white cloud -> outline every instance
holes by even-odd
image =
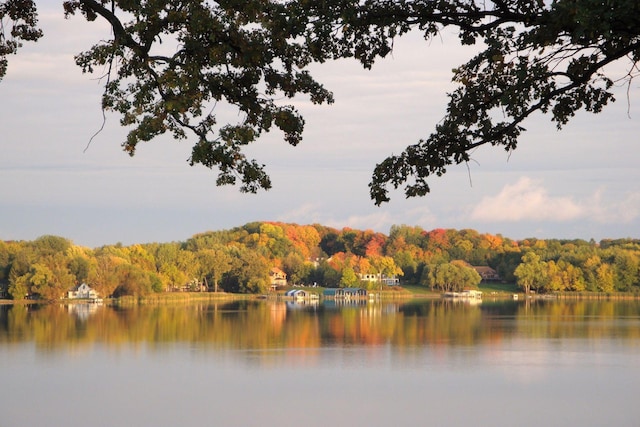
[[[417,207],[412,209],[407,210],[403,217],[403,221],[397,222],[396,220],[395,224],[399,224],[401,223],[409,225],[419,225],[424,228],[428,229],[430,228],[434,228],[438,226],[438,218],[429,208],[425,207]]]
[[[371,213],[358,215],[351,215],[346,218],[329,219],[325,221],[326,224],[337,228],[348,227],[356,229],[371,229],[382,232],[388,232],[392,225],[406,224],[409,225],[419,225],[426,228],[436,227],[438,223],[435,215],[427,207],[419,207],[397,213],[385,210],[376,211]]]
[[[609,223],[619,223],[628,224],[640,217],[640,192],[630,193],[623,199],[616,203],[607,203],[604,199],[604,188],[599,188],[588,203],[588,215],[593,221],[604,224]]]
[[[640,192],[633,192],[616,202],[609,201],[604,187],[597,189],[592,196],[584,200],[575,200],[571,197],[563,196],[552,196],[541,182],[533,180],[527,177],[522,177],[514,184],[506,185],[497,195],[484,197],[478,205],[472,210],[471,219],[484,222],[504,222],[537,221],[565,222],[581,219],[601,224],[614,223],[621,223],[628,224],[640,217]]]
[[[317,203],[306,203],[294,209],[278,215],[278,221],[289,223],[295,223],[306,224],[316,222],[320,222],[320,217],[321,205]]]
[[[534,181],[527,177],[522,177],[514,184],[506,185],[498,195],[485,197],[481,201],[472,211],[471,218],[475,220],[488,222],[505,221],[509,222],[524,221],[567,221],[576,219],[585,215],[585,208],[568,197],[554,197],[548,194],[547,190],[538,182]]]
[[[345,219],[339,220],[333,226],[337,226],[337,224],[341,224],[344,226],[356,229],[388,230],[393,223],[394,223],[392,215],[386,211],[382,211],[364,215],[352,215]]]

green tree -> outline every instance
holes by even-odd
[[[545,290],[550,292],[565,291],[585,291],[585,284],[581,270],[569,263],[563,260],[559,260],[557,263],[553,261],[547,262],[547,272],[548,280],[545,287]]]
[[[339,285],[341,288],[350,287],[356,287],[360,284],[360,280],[353,269],[350,267],[346,267],[342,270]]]
[[[585,260],[582,265],[582,269],[584,273],[585,278],[586,288],[589,291],[595,292],[599,290],[599,283],[598,270],[602,264],[601,258],[597,255],[591,255]]]
[[[445,292],[452,291],[459,291],[468,288],[476,288],[481,281],[481,277],[473,268],[469,267],[463,263],[454,261],[455,262],[442,263],[430,266],[427,270],[425,279],[433,291],[434,288]]]
[[[31,266],[28,279],[31,285],[31,291],[42,299],[51,300],[55,300],[64,297],[66,292],[73,286],[76,280],[75,276],[70,272],[67,266],[67,260],[61,252],[56,254],[40,258],[39,261]]]
[[[123,263],[117,266],[116,272],[118,279],[118,287],[113,291],[114,296],[118,297],[127,295],[137,297],[148,295],[153,291],[153,277],[151,273],[143,270],[138,266],[126,263]]]
[[[28,275],[22,275],[14,278],[10,283],[8,287],[8,292],[12,299],[16,300],[25,299],[29,292]]]
[[[564,281],[564,276],[560,266],[552,260],[546,263],[547,267],[547,274],[548,280],[546,281],[544,291],[547,292],[555,292],[564,291],[566,287]]]
[[[4,241],[0,241],[0,289],[2,289],[2,285],[6,284],[8,280],[9,271],[11,266],[11,257],[10,248],[8,244]]]
[[[14,288],[16,293],[10,293],[14,299],[20,299],[24,297],[15,298],[17,297],[14,295],[22,295],[22,286],[27,286],[27,295],[30,291],[30,285],[28,282],[28,276],[31,265],[36,261],[36,255],[31,246],[24,244],[18,249],[12,259],[8,275],[9,289]]]
[[[640,265],[640,260],[637,254],[633,254],[633,251],[623,250],[617,250],[614,257],[615,285],[616,290],[623,291],[628,291],[632,290],[634,286],[640,285],[639,279]]]
[[[282,259],[282,266],[287,276],[289,282],[295,284],[310,283],[313,281],[310,280],[314,266],[311,262],[307,261],[298,253],[292,252]]]
[[[237,247],[232,254],[232,267],[223,277],[221,284],[222,288],[227,292],[250,293],[263,293],[268,291],[269,287],[269,275],[270,265],[268,260],[255,251],[242,247]]]
[[[0,2],[0,82],[6,73],[7,67],[7,56],[11,54],[15,54],[24,41],[37,41],[42,35],[42,31],[37,28],[37,12],[35,2],[30,0],[6,0]]]
[[[65,254],[72,248],[72,243],[67,239],[62,237],[50,235],[47,235],[36,238],[31,244],[35,252],[40,256],[48,256],[58,254]]]
[[[179,291],[188,281],[187,276],[180,270],[176,264],[163,264],[159,272],[158,272],[160,276],[165,284],[165,291]]]
[[[371,271],[378,276],[381,282],[383,276],[388,277],[402,276],[404,274],[402,269],[398,267],[395,263],[394,258],[387,256],[372,256],[368,258],[371,267]]]
[[[93,260],[94,265],[89,276],[89,281],[100,297],[107,298],[112,296],[119,284],[120,279],[117,272],[119,266],[126,263],[125,259],[109,254],[101,254]]]
[[[601,292],[609,293],[613,292],[615,288],[614,283],[615,272],[611,265],[602,263],[596,270],[598,289]]]
[[[221,245],[216,248],[202,250],[196,253],[200,267],[200,275],[201,279],[208,283],[208,287],[212,288],[214,292],[218,292],[218,288],[220,281],[225,274],[232,269],[232,258]]]
[[[72,258],[69,262],[69,267],[70,273],[74,275],[78,283],[85,282],[87,281],[90,275],[91,269],[91,263],[89,258],[79,255]]]
[[[529,251],[522,256],[522,263],[515,269],[514,274],[517,279],[517,283],[524,291],[527,295],[531,291],[536,291],[544,288],[548,280],[548,275],[547,266],[535,252]]]

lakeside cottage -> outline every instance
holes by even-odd
[[[502,280],[497,272],[497,271],[490,267],[486,266],[472,266],[472,267],[481,277],[483,281],[497,281]]]
[[[287,274],[279,268],[275,267],[270,270],[269,276],[270,278],[270,285],[272,290],[276,290],[277,287],[283,286],[287,286]]]
[[[99,300],[98,293],[88,285],[86,283],[82,283],[68,292],[67,299],[80,299]]]
[[[383,284],[387,286],[395,286],[399,285],[399,279],[395,276],[388,276],[381,274],[358,274],[360,280],[368,282],[379,283]]]

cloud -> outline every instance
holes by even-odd
[[[371,229],[382,232],[388,232],[391,226],[400,224],[419,225],[425,228],[436,227],[438,223],[435,215],[427,207],[419,207],[400,212],[378,211],[372,213],[359,215],[351,215],[346,218],[334,220],[328,220],[327,224],[337,228],[348,227],[356,229]]]
[[[346,205],[339,209],[334,206],[324,205],[315,201],[315,203],[304,203],[276,215],[278,221],[302,224],[309,224],[316,223],[339,229],[346,227],[363,230],[368,229],[384,233],[389,232],[391,226],[403,224],[412,225],[419,225],[425,228],[434,228],[438,226],[438,219],[429,208],[423,206],[403,209],[387,209],[367,207],[363,209],[353,205]]]
[[[321,218],[319,213],[322,209],[320,204],[316,203],[305,203],[294,209],[278,215],[278,221],[289,223],[297,223],[306,224],[316,222],[320,222]]]
[[[547,189],[539,182],[526,177],[522,177],[514,184],[506,185],[497,195],[484,197],[476,207],[472,210],[471,219],[484,222],[508,222],[531,221],[567,222],[577,220],[585,220],[601,224],[614,223],[630,223],[640,217],[640,192],[629,193],[623,200],[618,198],[618,202],[608,201],[605,187],[597,189],[592,196],[584,200],[575,200],[571,197],[550,195]]]
[[[567,221],[577,219],[585,215],[585,208],[568,197],[554,197],[548,194],[547,190],[538,182],[526,177],[522,177],[514,184],[506,185],[498,195],[485,197],[472,211],[471,218],[475,220],[487,222],[548,221]]]
[[[640,192],[630,193],[623,199],[616,203],[611,204],[606,202],[603,188],[597,190],[593,197],[589,201],[588,215],[593,221],[604,224],[609,223],[619,223],[628,224],[640,217]]]

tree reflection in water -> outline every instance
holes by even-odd
[[[581,338],[596,339],[603,337],[631,340],[640,340],[640,303],[636,301],[518,301],[484,302],[478,306],[447,300],[424,300],[402,303],[369,302],[354,304],[312,304],[263,301],[237,301],[229,303],[202,303],[123,307],[112,306],[16,305],[0,306],[0,344],[5,345],[24,342],[34,342],[39,350],[51,350],[67,346],[76,347],[97,343],[115,346],[143,343],[151,348],[168,343],[191,343],[212,348],[244,350],[314,348],[337,346],[370,346],[389,345],[395,348],[434,346],[461,346],[488,345],[508,339],[565,338]]]

